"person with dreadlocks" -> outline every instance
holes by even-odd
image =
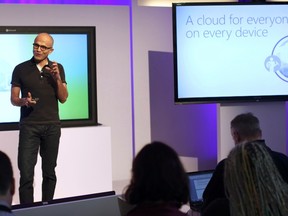
[[[224,179],[226,192],[229,201],[230,209],[230,216],[288,216],[288,184],[283,179],[275,165],[275,164],[267,148],[260,142],[255,141],[237,145],[235,146],[230,153],[225,163]]]

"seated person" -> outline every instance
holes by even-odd
[[[126,215],[131,216],[183,216],[187,215],[178,209],[184,204],[187,204],[189,200],[189,191],[188,178],[177,154],[172,148],[165,144],[160,142],[153,142],[148,144],[142,148],[133,161],[132,168],[132,177],[130,183],[127,188],[124,195],[125,198],[128,203],[136,206]]]
[[[229,202],[228,198],[218,198],[214,200],[205,208],[205,209],[201,214],[201,216],[230,216],[230,213]]]
[[[12,199],[15,192],[15,182],[13,174],[13,171],[11,162],[9,158],[4,152],[0,151],[0,215],[11,216],[15,215],[11,212],[11,209]]]
[[[230,124],[231,134],[233,139],[236,146],[239,144],[251,141],[256,141],[265,147],[271,156],[280,174],[286,183],[288,183],[288,157],[281,153],[273,151],[267,146],[262,138],[262,132],[258,118],[251,113],[245,113],[237,116],[232,120]],[[201,212],[203,213],[209,204],[215,200],[218,199],[226,198],[225,190],[224,185],[224,172],[226,160],[225,158],[224,160],[220,161],[216,167],[212,177],[203,193],[203,206]]]
[[[227,192],[227,196],[229,200],[230,210],[231,215],[260,216],[288,216],[288,184],[283,179],[275,165],[270,153],[264,145],[260,142],[255,141],[236,146],[230,153],[225,164],[225,172],[224,176],[225,182],[225,187]]]

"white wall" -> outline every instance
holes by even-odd
[[[132,6],[133,34],[133,48],[134,82],[135,104],[134,102],[135,110],[135,137],[136,153],[146,144],[151,141],[151,132],[149,92],[149,74],[148,51],[163,51],[172,52],[172,12],[172,8],[154,7],[148,7],[138,6],[137,0],[132,0],[133,4]]]
[[[0,25],[5,26],[27,26],[31,25],[36,26],[66,26],[96,26],[96,49],[98,105],[98,112],[99,122],[107,126],[111,127],[112,159],[113,179],[126,179],[130,174],[130,170],[132,155],[132,123],[131,105],[130,54],[130,26],[129,7],[123,6],[97,6],[87,5],[85,6],[77,5],[8,5],[2,4],[0,8]],[[17,145],[17,138],[12,137],[4,141],[12,145]],[[81,131],[84,140],[97,140],[97,137],[90,137],[86,136],[85,131]],[[3,135],[7,132],[0,132],[0,141],[4,143]],[[6,53],[12,57],[14,53]],[[66,71],[68,77],[70,71]]]

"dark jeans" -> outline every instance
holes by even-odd
[[[38,150],[42,159],[42,175],[43,179],[42,184],[42,201],[48,201],[53,199],[56,183],[56,177],[55,168],[57,164],[57,159],[59,146],[59,142],[61,134],[61,129],[60,124],[54,124],[52,125],[21,125],[20,128],[19,140],[18,155],[18,165],[20,172],[20,177],[19,196],[21,204],[26,203],[34,203],[34,198],[33,194],[34,192],[33,187],[34,173],[34,169],[37,162]]]

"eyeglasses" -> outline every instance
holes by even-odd
[[[33,48],[35,49],[39,49],[39,46],[41,51],[45,51],[50,49],[53,47],[47,47],[43,45],[40,45],[36,43],[33,43]]]

